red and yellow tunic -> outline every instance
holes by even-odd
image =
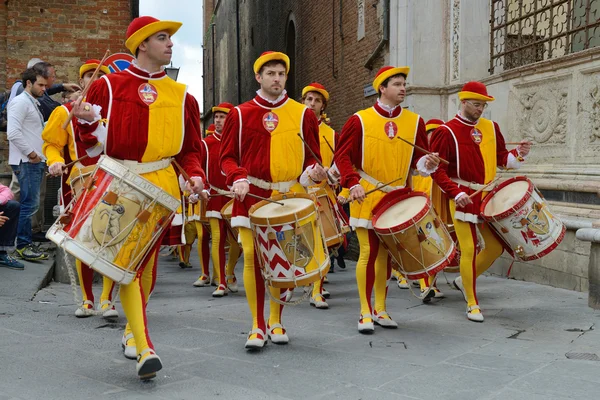
[[[334,161],[340,172],[342,186],[348,188],[359,184],[367,191],[374,189],[374,184],[361,177],[361,173],[365,174],[379,182],[386,183],[400,177],[404,179],[392,183],[392,187],[406,187],[410,168],[415,169],[417,161],[422,155],[414,154],[414,148],[401,140],[395,139],[399,136],[423,148],[428,148],[424,121],[420,116],[399,106],[389,112],[385,110],[377,103],[372,107],[358,112],[351,117],[342,129],[340,141]],[[367,196],[362,204],[354,201],[350,207],[350,226],[372,229],[372,210],[386,193],[382,191],[375,191]]]
[[[452,179],[458,179],[469,183],[486,184],[495,179],[497,167],[507,167],[518,155],[515,149],[510,152],[506,149],[504,138],[497,123],[481,117],[476,123],[466,120],[458,115],[453,119],[447,122],[434,131],[431,140],[431,151],[439,153],[440,157],[449,161],[449,166],[441,162],[436,172],[432,174],[433,179],[446,194],[449,199],[453,199],[462,192],[470,194],[477,190],[457,183]],[[476,223],[480,222],[479,215],[481,201],[487,192],[483,192],[481,196],[472,197],[473,204],[463,208],[457,207],[455,217],[460,220]]]
[[[203,161],[203,165],[207,178],[208,183],[211,187],[210,193],[215,193],[215,188],[229,192],[226,182],[226,176],[222,173],[219,161],[222,135],[216,132],[205,138],[202,142],[201,158]],[[215,196],[208,199],[206,211],[206,216],[210,218],[216,218],[221,219],[221,210],[230,199],[228,196]]]
[[[42,138],[44,141],[42,150],[47,159],[48,166],[58,162],[65,164],[78,159],[86,154],[85,149],[80,141],[76,140],[76,136],[74,132],[76,128],[72,119],[65,130],[62,127],[72,109],[73,103],[68,103],[54,109],[49,118],[42,133]],[[83,166],[91,166],[97,163],[98,157],[89,157],[77,163]],[[75,165],[71,169],[66,183],[69,184],[71,178],[77,171],[79,165]],[[68,204],[70,197],[63,187],[63,205]]]
[[[314,114],[305,106],[285,96],[274,104],[259,96],[232,109],[228,115],[223,131],[220,159],[221,168],[226,175],[226,184],[230,186],[238,180],[252,177],[274,183],[298,180],[307,167],[312,166],[318,161],[305,146],[309,147],[320,158],[318,122]],[[235,201],[232,212],[232,226],[250,227],[248,209],[259,200],[247,196],[243,202]],[[263,197],[270,197],[273,191],[263,189],[251,184],[250,193]],[[292,187],[291,191],[306,191],[298,182]],[[300,133],[306,144],[306,146],[297,134]]]
[[[88,103],[101,106],[101,118],[107,120],[107,137],[103,152],[108,156],[121,160],[133,160],[141,163],[157,161],[173,156],[189,176],[205,178],[200,159],[201,143],[199,106],[195,98],[187,92],[187,87],[169,78],[164,71],[151,74],[131,64],[126,70],[104,76],[93,83],[87,97]],[[180,191],[177,176],[172,166],[163,169],[141,175],[176,198],[180,197]],[[98,145],[98,140],[94,133],[99,123],[88,124],[79,122],[78,127],[78,135],[86,150]]]

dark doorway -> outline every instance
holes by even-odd
[[[295,71],[296,45],[296,32],[295,25],[293,21],[289,21],[287,29],[286,42],[286,53],[290,59],[290,71],[287,82],[286,87],[289,97],[293,99],[298,100],[296,96],[296,81],[295,77],[296,69]]]

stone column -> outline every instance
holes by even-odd
[[[600,223],[594,223],[594,228],[585,228],[577,230],[576,234],[576,238],[582,241],[592,242],[590,252],[588,269],[589,285],[589,292],[588,303],[589,307],[597,310],[600,309],[600,228]]]

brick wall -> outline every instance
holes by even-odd
[[[78,82],[78,67],[86,60],[92,58],[101,58],[107,49],[114,53],[127,51],[124,45],[125,32],[133,17],[137,16],[139,0],[47,0],[43,2],[32,0],[9,0],[0,2],[0,90],[9,90],[25,68],[29,58],[38,57],[55,65],[58,82]],[[7,161],[8,149],[5,133],[0,133],[0,174],[7,173],[9,169]]]
[[[56,65],[57,81],[76,81],[78,74],[78,69],[82,62],[90,58],[101,58],[108,48],[112,52],[126,52],[124,45],[125,32],[131,20],[135,1],[131,0],[46,0],[42,2],[34,0],[11,0],[0,2],[0,59],[5,61],[0,66],[0,86],[9,88],[19,76],[30,58],[37,57]]]

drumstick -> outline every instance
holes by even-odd
[[[397,136],[397,138],[408,144],[412,146],[423,153],[433,155],[433,153],[429,151],[428,151],[421,147],[411,142],[406,140],[403,138],[399,136]],[[435,156],[440,159],[440,161],[446,164],[448,164],[450,163],[446,160],[438,156]]]
[[[308,146],[300,133],[297,133],[298,136],[309,150],[313,156],[317,161],[318,165],[319,165],[323,168],[325,168],[321,162],[320,163],[319,159],[311,148]],[[335,182],[335,181],[329,174],[327,170],[325,171],[329,182]]]
[[[526,144],[533,145],[533,143],[531,142],[524,142],[526,143],[520,142],[505,142],[506,145],[519,145]]]
[[[488,187],[494,183],[501,178],[495,178],[495,179],[487,184],[483,187],[478,190],[470,195],[469,196],[470,199],[479,194],[483,191]]]
[[[269,202],[283,206],[285,204],[271,199],[249,193],[245,195],[252,197],[265,201]],[[234,195],[230,193],[218,193],[216,194],[212,194],[208,197],[226,196],[234,199]]]
[[[172,158],[171,161],[176,168],[177,168],[184,179],[185,181],[189,181],[190,179],[189,175],[185,172],[185,171],[175,159],[176,158]]]
[[[87,154],[81,157],[76,160],[64,165],[63,167],[63,171],[67,169],[76,163],[88,158],[90,157]],[[45,175],[48,176],[46,177],[51,176],[50,172]]]
[[[333,153],[335,154],[335,150],[334,149],[329,142],[326,137],[323,137],[323,138],[328,146],[332,152]]]
[[[381,189],[382,188],[390,185],[393,183],[403,179],[403,177],[401,177],[396,179],[395,179],[387,183],[380,185],[373,189],[366,192],[365,193],[365,197],[370,194]],[[351,200],[350,202],[354,201],[355,200]]]
[[[88,84],[83,90],[81,94],[82,102],[85,97],[91,85],[94,81],[97,76],[100,69],[110,54],[110,50],[107,49],[104,56],[96,68]],[[62,130],[66,129],[73,117],[74,109],[72,108],[68,115],[67,120],[63,123]]]

